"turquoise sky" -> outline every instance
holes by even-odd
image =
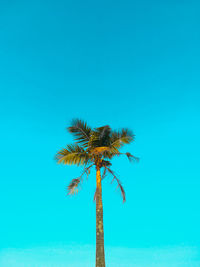
[[[107,267],[200,267],[200,195],[199,144],[200,126],[199,122],[200,112],[200,19],[199,15],[200,5],[197,1],[190,0],[138,1],[50,1],[6,1],[0,0],[0,70],[1,164],[0,197],[1,209],[0,232],[0,267],[90,267],[94,266],[95,250],[95,205],[93,201],[95,186],[94,172],[84,184],[78,196],[66,197],[66,187],[71,179],[77,177],[81,170],[77,168],[57,165],[54,159],[55,153],[73,140],[66,130],[72,118],[81,118],[93,127],[109,124],[112,128],[130,127],[136,135],[136,141],[126,149],[141,159],[139,164],[130,164],[127,159],[115,160],[112,165],[126,189],[127,201],[123,206],[120,194],[108,178],[103,181],[104,221]]]

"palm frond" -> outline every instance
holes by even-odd
[[[114,150],[109,147],[108,148],[108,149],[102,153],[102,157],[105,159],[107,159],[111,160],[112,158],[120,153],[118,150]]]
[[[83,148],[76,144],[71,144],[73,145],[67,145],[67,147],[59,151],[56,155],[55,159],[56,159],[58,163],[62,163],[68,165],[85,165],[89,163],[91,159],[90,155],[86,152]]]
[[[75,119],[71,121],[71,126],[67,128],[68,131],[74,135],[75,139],[76,142],[84,147],[87,147],[90,138],[91,128],[83,121],[79,119]]]
[[[120,131],[114,131],[111,133],[110,142],[110,147],[113,151],[114,152],[119,152],[119,150],[117,150],[126,144],[127,144],[131,143],[134,139],[135,135],[128,129],[124,128]]]
[[[113,171],[109,168],[105,167],[109,173],[113,176],[113,178],[111,182],[111,183],[115,180],[116,176]]]
[[[89,176],[91,171],[90,168],[87,170],[86,169],[87,178],[87,180]]]
[[[92,131],[90,135],[90,139],[88,144],[89,150],[91,150],[98,147],[107,147],[109,146],[110,136],[111,128],[107,125],[102,127],[96,128]]]
[[[83,175],[85,174],[87,175],[87,179],[90,173],[90,171],[91,167],[95,164],[91,164],[91,165],[85,168],[84,169],[80,177],[73,179],[70,183],[67,188],[68,190],[68,194],[71,195],[77,193],[78,193],[78,187],[81,181],[83,181]]]
[[[117,189],[119,187],[123,200],[123,204],[126,200],[126,198],[125,191],[120,181],[116,176],[114,172],[109,168],[105,167],[106,170],[107,168],[107,170],[113,177],[112,182],[111,180],[111,184],[115,179],[117,183]]]
[[[136,157],[130,153],[128,152],[126,152],[125,155],[126,155],[130,162],[135,162],[133,161],[139,162],[139,158],[137,157]]]
[[[119,153],[121,152],[117,153],[118,152],[114,153],[114,155],[121,156],[122,155],[126,155],[129,161],[132,162],[139,162],[139,158],[135,156],[128,152],[124,153]]]
[[[123,200],[123,204],[126,200],[126,198],[125,191],[120,181],[117,179],[118,185],[118,186],[120,189]]]
[[[68,195],[74,195],[72,194],[78,193],[78,187],[80,183],[80,178],[77,178],[73,179],[70,183],[67,188],[68,192]]]
[[[104,166],[104,170],[103,173],[101,177],[101,181],[102,180],[106,177],[107,171],[107,170]]]
[[[102,127],[96,128],[96,132],[98,133],[100,142],[101,142],[101,146],[107,146],[109,145],[109,141],[111,130],[110,126],[107,125]]]
[[[101,166],[99,167],[108,167],[112,165],[112,163],[111,162],[106,160],[102,160],[101,162]]]
[[[96,188],[94,196],[93,201],[96,201],[97,194],[97,190]]]
[[[85,173],[87,176],[87,180],[89,176],[91,171],[91,167],[95,165],[94,163],[89,166],[84,168],[83,172],[80,177],[81,178]]]

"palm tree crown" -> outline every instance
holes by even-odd
[[[80,184],[82,182],[84,175],[88,176],[90,173],[90,169],[94,166],[98,167],[99,169],[103,168],[103,173],[101,179],[102,180],[107,174],[111,174],[113,178],[117,183],[120,190],[123,198],[123,203],[126,199],[125,196],[125,192],[120,181],[110,167],[111,165],[111,159],[116,156],[125,155],[130,161],[139,159],[128,152],[121,154],[120,150],[124,145],[129,144],[134,140],[134,134],[128,129],[124,128],[119,131],[115,131],[111,129],[108,125],[96,128],[92,128],[87,125],[87,123],[79,119],[76,119],[71,122],[71,126],[66,129],[74,136],[75,143],[67,146],[56,154],[56,159],[58,163],[62,163],[68,165],[75,165],[84,167],[83,171],[80,177],[73,179],[68,186],[68,194],[73,194],[77,192]]]

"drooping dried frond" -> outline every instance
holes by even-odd
[[[106,177],[107,173],[107,168],[105,167],[110,167],[112,165],[110,161],[104,160],[102,160],[101,163],[100,167],[104,167],[104,170],[102,176],[102,180]]]
[[[72,194],[78,193],[78,187],[80,183],[80,178],[77,178],[73,179],[70,183],[67,188],[68,192],[68,195],[74,195]]]
[[[104,170],[103,173],[101,177],[101,181],[102,180],[106,177],[107,173],[107,170],[104,166]]]
[[[86,169],[87,180],[89,176],[91,171],[90,168],[87,170]]]
[[[97,190],[96,188],[94,196],[93,201],[96,201],[97,194]]]
[[[87,147],[90,139],[91,128],[83,121],[79,119],[76,119],[72,121],[71,126],[66,129],[75,136],[75,141],[84,147]]]
[[[81,175],[80,178],[85,174],[87,175],[87,180],[89,176],[91,171],[91,167],[95,165],[94,163],[89,166],[84,168],[84,170]]]
[[[130,153],[128,152],[125,153],[125,154],[129,160],[130,162],[137,161],[137,162],[140,160],[138,159],[140,158],[136,157]]]
[[[85,168],[80,177],[73,179],[70,184],[69,184],[67,188],[68,190],[68,194],[72,195],[73,194],[78,193],[78,187],[81,181],[83,181],[83,175],[87,174],[85,175],[87,175],[87,179],[90,173],[90,171],[91,167],[95,164],[91,164],[91,165]]]
[[[116,177],[116,176],[112,170],[110,168],[106,167],[105,167],[108,172],[113,176],[113,178],[111,182],[112,183]]]
[[[86,165],[89,161],[90,163],[91,158],[90,156],[83,148],[76,144],[71,144],[73,145],[66,145],[68,146],[64,149],[63,149],[56,154],[56,159],[58,163],[61,163],[69,165]]]
[[[121,152],[117,153],[116,151],[115,155],[117,156],[126,155],[129,161],[132,162],[139,162],[139,159],[140,158],[136,157],[130,153],[129,152],[123,153],[119,153]]]
[[[117,184],[117,189],[119,187],[123,200],[123,204],[126,200],[125,191],[120,181],[116,176],[115,174],[110,168],[106,167],[104,168],[111,174],[113,178],[111,182],[112,183],[115,179],[118,185]]]
[[[117,179],[118,185],[119,186],[122,196],[123,200],[123,204],[126,200],[126,198],[124,189],[120,181],[118,180]]]

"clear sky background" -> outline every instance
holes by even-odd
[[[0,113],[1,121],[0,140],[1,144],[0,195],[1,210],[0,229],[0,267],[93,267],[95,260],[95,205],[93,201],[95,186],[94,171],[78,195],[70,198],[66,196],[66,187],[71,179],[77,177],[81,170],[77,168],[57,165],[54,159],[55,153],[73,140],[66,130],[72,118],[81,118],[93,127],[109,124],[112,128],[130,127],[136,135],[136,141],[126,149],[140,158],[140,163],[131,165],[126,159],[114,160],[113,167],[126,189],[127,201],[124,205],[115,184],[110,184],[110,178],[103,180],[104,222],[107,267],[200,267],[200,196],[199,143],[200,127],[199,123],[200,111],[199,103],[200,97],[200,4],[194,0],[134,1],[43,1],[8,1],[0,0]]]

